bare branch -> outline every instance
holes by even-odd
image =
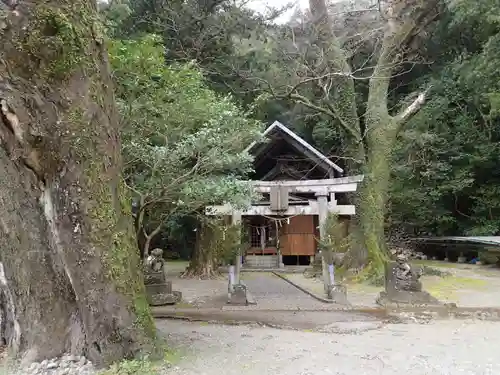
[[[125,187],[130,190],[134,193],[138,195],[138,196],[142,198],[143,196],[143,194],[139,191],[126,183],[126,181],[124,181]]]
[[[409,45],[412,39],[416,36],[439,15],[439,11],[435,10],[440,0],[432,0],[417,6],[410,1],[406,1],[397,2],[393,0],[389,2],[383,14],[387,20],[386,28],[383,41],[380,50],[380,54],[370,82],[368,102],[368,109],[376,111],[384,116],[388,116],[388,112],[387,97],[390,83],[395,64],[402,63],[405,53],[405,46]]]
[[[144,205],[139,210],[142,211],[151,206],[160,203],[164,202],[165,203],[169,203],[169,197],[165,198],[164,194],[175,186],[180,184],[182,180],[187,179],[191,175],[195,174],[199,167],[201,161],[198,159],[195,165],[188,171],[182,175],[172,181],[169,185],[165,186],[162,190],[162,194],[160,198],[154,199],[144,203]]]
[[[406,108],[394,117],[399,124],[403,124],[406,122],[422,108],[426,101],[428,94],[432,87],[433,86],[429,86],[426,90],[419,94],[415,100]]]
[[[354,81],[352,77],[352,70],[349,64],[337,38],[333,31],[331,22],[325,0],[309,0],[310,10],[313,17],[313,24],[317,35],[315,43],[320,47],[325,57],[324,67],[328,73],[340,72],[346,75],[335,80],[333,89],[339,97],[339,106],[336,111],[336,118],[342,119],[342,125],[348,124],[348,130],[350,134],[356,134],[355,139],[360,139],[361,135],[359,123],[354,85]],[[336,103],[332,105],[338,107]]]

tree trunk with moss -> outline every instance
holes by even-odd
[[[389,86],[394,68],[403,61],[405,47],[418,32],[436,16],[435,8],[438,0],[424,2],[420,0],[390,1],[383,3],[380,10],[384,13],[385,24],[383,41],[378,51],[378,60],[369,81],[369,92],[363,118],[363,127],[359,116],[353,74],[347,57],[333,31],[334,29],[325,0],[309,0],[315,31],[315,44],[321,51],[316,62],[317,76],[307,77],[302,83],[296,84],[286,96],[325,116],[333,117],[344,129],[348,137],[348,147],[353,153],[352,157],[357,161],[353,172],[363,171],[365,179],[356,197],[357,213],[354,228],[360,232],[353,235],[358,240],[346,260],[358,266],[368,266],[368,273],[373,276],[382,275],[384,263],[388,256],[384,232],[384,224],[390,179],[391,152],[400,128],[423,105],[425,98],[425,91],[408,107],[395,115],[389,114],[388,105]],[[301,84],[314,82],[321,91],[323,95],[312,99],[298,93]]]
[[[133,356],[142,350],[152,348],[155,329],[147,302],[131,219],[129,199],[121,179],[121,165],[118,121],[111,84],[106,51],[94,1],[72,0],[53,0],[38,2],[19,0],[10,7],[0,2],[0,32],[2,41],[0,67],[0,95],[1,105],[0,128],[0,255],[1,266],[0,282],[5,303],[4,312],[8,318],[3,334],[14,353],[35,360],[57,356],[67,352],[85,355],[97,364],[105,364]]]
[[[382,275],[384,264],[388,259],[389,255],[385,239],[385,215],[387,211],[388,196],[390,179],[391,149],[395,139],[390,132],[385,130],[379,131],[376,130],[371,133],[368,141],[367,160],[364,167],[365,179],[361,187],[356,201],[357,209],[357,226],[355,229],[360,230],[363,238],[362,244],[367,251],[357,254],[353,257],[356,264],[369,265],[367,276],[377,278]]]
[[[205,279],[214,277],[217,273],[218,264],[217,247],[216,241],[217,233],[212,223],[201,222],[197,229],[196,245],[188,267],[182,277],[196,277]]]
[[[241,224],[232,224],[229,217],[222,219],[205,217],[201,221],[197,230],[196,247],[184,276],[189,277],[210,278],[218,275],[218,267],[222,262],[234,264],[236,257],[240,252],[242,247],[241,242]]]

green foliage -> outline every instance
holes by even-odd
[[[451,15],[446,21],[447,29],[441,29],[440,39],[443,45],[456,36],[458,29],[470,29],[475,25],[474,39],[454,44],[455,54],[447,64],[440,60],[442,68],[427,77],[434,85],[432,98],[413,120],[407,130],[403,133],[395,151],[396,161],[393,169],[394,181],[392,188],[392,210],[391,217],[393,224],[411,226],[414,230],[441,235],[495,235],[499,233],[500,223],[500,175],[498,168],[500,149],[500,116],[498,112],[498,101],[500,90],[498,67],[500,63],[500,51],[498,47],[500,41],[499,6],[488,0],[473,3],[460,1],[450,9]]]
[[[480,253],[479,254],[479,259],[482,263],[487,265],[490,264],[498,264],[499,260],[500,262],[500,256],[499,258],[498,253],[492,252],[482,252]]]
[[[152,362],[147,359],[142,359],[140,360],[126,360],[112,365],[109,369],[103,371],[98,375],[134,375],[138,374],[145,375],[157,375],[161,374],[162,368],[161,364]]]
[[[339,220],[338,215],[334,213],[330,213],[326,221],[325,226],[325,230],[326,236],[320,239],[319,240],[319,246],[323,252],[332,253],[345,253],[349,249],[350,245],[351,238],[346,229],[346,223]]]
[[[30,32],[19,36],[18,49],[23,54],[27,54],[28,60],[23,62],[29,69],[29,75],[42,75],[49,79],[65,79],[76,69],[87,64],[86,48],[92,34],[92,30],[97,26],[97,17],[94,17],[87,4],[77,2],[66,6],[54,7],[44,4],[39,5],[33,12],[33,16],[26,27]]]
[[[108,368],[99,372],[99,375],[157,375],[164,374],[167,369],[169,368],[179,360],[179,352],[168,349],[164,341],[159,339],[155,348],[151,355],[145,355],[134,359],[121,361],[113,364]]]
[[[149,35],[136,40],[118,41],[112,42],[109,50],[116,87],[118,105],[122,116],[122,145],[126,168],[125,172],[127,183],[136,194],[144,199],[143,206],[150,221],[162,222],[172,215],[188,215],[200,212],[206,205],[227,203],[245,207],[251,194],[250,185],[244,181],[247,174],[252,171],[252,159],[244,149],[259,136],[261,125],[235,104],[230,96],[220,96],[207,88],[202,75],[193,64],[165,66],[161,38],[154,35]]]
[[[102,2],[98,1],[99,8],[102,21],[106,29],[107,35],[112,37],[120,33],[122,26],[127,19],[131,16],[132,12],[127,0],[113,0],[111,1]]]
[[[423,265],[422,267],[423,275],[428,276],[448,277],[453,275],[454,274],[450,272],[441,268],[432,267],[427,265]]]
[[[200,65],[211,82],[224,92],[228,92],[223,83],[230,83],[236,77],[229,77],[231,63],[234,57],[234,35],[244,35],[250,33],[259,21],[250,11],[228,0],[212,0],[208,1],[190,0],[183,1],[175,0],[157,2],[146,0],[121,0],[110,3],[105,9],[105,14],[113,36],[133,38],[139,35],[154,33],[160,36],[165,47],[164,56],[167,64],[184,63],[194,60]]]
[[[241,243],[242,235],[242,229],[241,225],[225,224],[222,218],[204,218],[203,220],[202,229],[206,235],[205,240],[199,244],[204,247],[203,253],[209,254],[214,264],[233,264],[236,256],[241,253],[245,245]]]

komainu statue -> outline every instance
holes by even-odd
[[[151,306],[171,305],[181,301],[182,295],[180,292],[172,290],[172,282],[167,280],[165,262],[163,258],[163,250],[158,248],[152,250],[151,255],[144,261],[144,274],[146,290],[148,301]]]
[[[409,263],[407,257],[402,254],[398,254],[395,262],[390,262],[386,264],[385,275],[385,291],[381,292],[377,299],[378,305],[399,304],[422,305],[440,305],[439,301],[428,293],[422,290],[422,285],[420,278],[423,273],[422,268],[416,269]]]

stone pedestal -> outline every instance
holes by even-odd
[[[247,288],[240,284],[237,284],[233,286],[232,290],[229,295],[229,298],[228,303],[232,305],[245,306],[247,305],[246,289]]]
[[[385,268],[385,291],[381,292],[377,298],[376,303],[383,306],[392,305],[413,305],[417,306],[434,305],[441,305],[441,303],[434,297],[427,292],[423,291],[421,282],[418,279],[418,274],[408,265],[410,268],[410,272],[407,280],[402,281],[398,276],[401,265],[396,262],[389,262]]]
[[[246,285],[242,282],[235,284],[231,284],[231,277],[228,287],[228,301],[227,303],[232,305],[241,306],[255,305],[256,303],[253,297],[249,292]]]
[[[315,256],[311,256],[311,261],[310,265],[304,272],[304,277],[309,278],[317,278],[322,277],[322,260],[321,255],[316,254]]]
[[[283,257],[280,252],[278,256],[278,265],[279,269],[284,269],[285,267],[285,266],[283,262]]]
[[[345,286],[346,285],[339,284],[329,285],[328,296],[328,298],[339,304],[347,305],[349,304],[347,298],[347,290]]]
[[[175,304],[181,301],[182,297],[182,293],[178,291],[172,291],[172,283],[169,281],[165,281],[162,283],[156,283],[146,284],[146,293],[148,302],[151,306],[155,306],[170,305]],[[154,275],[153,278],[156,279],[157,275]]]
[[[436,305],[441,305],[441,303],[434,297],[427,292],[423,291],[418,292],[404,291],[395,291],[389,295],[386,291],[382,291],[379,295],[376,301],[377,304],[382,306],[399,305],[423,306]]]
[[[170,281],[166,281],[162,283],[148,284],[147,283],[146,288],[147,292],[151,294],[172,294],[172,282]]]
[[[145,271],[144,277],[144,281],[145,285],[165,284],[165,276],[163,271],[159,272],[157,272]],[[170,291],[171,289],[171,281],[170,283]]]
[[[178,291],[173,291],[170,293],[164,293],[156,291],[152,292],[150,287],[146,286],[147,299],[150,306],[157,306],[172,305],[178,303],[182,298],[182,293]]]

